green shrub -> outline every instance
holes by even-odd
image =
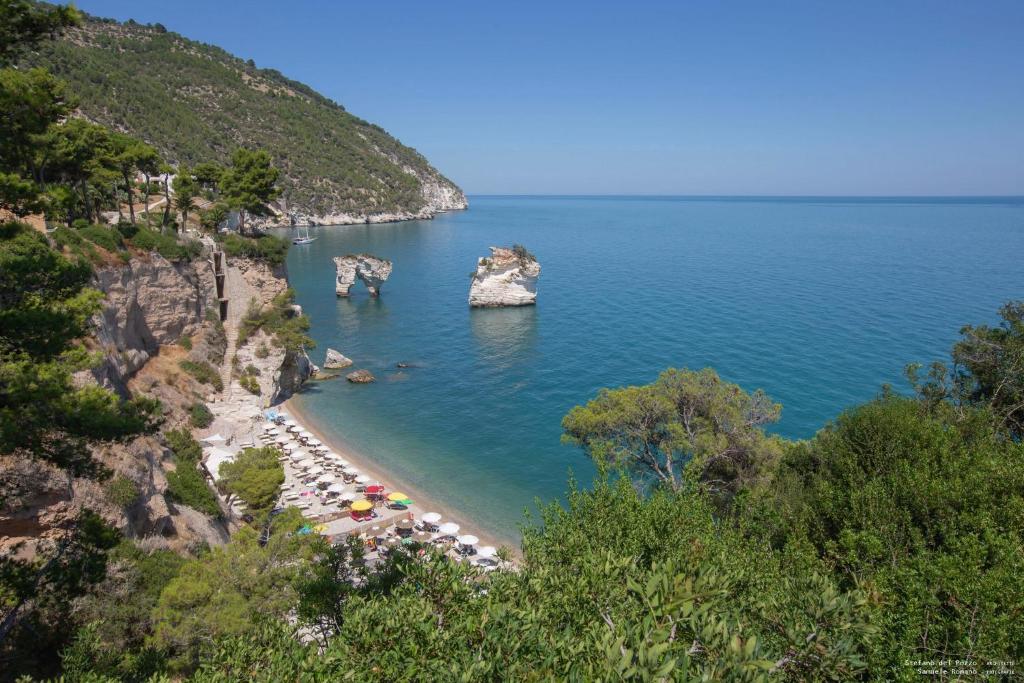
[[[248,375],[259,376],[260,372],[258,368],[254,364],[250,364],[245,367],[244,374]]]
[[[171,500],[188,506],[210,516],[220,516],[221,510],[215,495],[208,485],[198,466],[202,457],[202,450],[200,445],[187,430],[179,429],[167,432],[164,437],[173,454],[176,467],[174,471],[167,473],[167,493]]]
[[[188,335],[183,335],[179,340],[178,344],[185,349],[190,351],[193,347],[192,338]]]
[[[110,252],[116,252],[122,249],[123,245],[120,233],[111,228],[99,225],[88,225],[76,229],[84,237],[95,244]]]
[[[202,247],[198,242],[191,240],[186,240],[179,242],[177,238],[149,228],[140,227],[137,232],[129,241],[132,246],[138,249],[148,251],[155,251],[168,260],[175,261],[189,260],[198,256],[201,252]]]
[[[257,349],[255,353],[257,358],[264,359],[268,357],[270,352],[268,348],[265,343],[261,343]]]
[[[84,239],[79,232],[71,228],[65,226],[61,226],[54,230],[51,236],[55,244],[62,249],[66,249],[74,255],[84,260],[95,264],[101,261],[99,254],[92,243]]]
[[[139,498],[140,492],[134,481],[123,475],[117,475],[107,486],[106,492],[109,499],[115,504],[122,508],[129,507]]]
[[[239,380],[240,385],[249,392],[255,395],[259,395],[261,392],[260,386],[257,380],[251,375],[242,375]]]
[[[307,316],[296,314],[292,306],[294,299],[294,291],[289,289],[277,296],[266,307],[261,307],[255,299],[250,302],[246,313],[239,327],[238,336],[238,345],[242,347],[258,330],[262,330],[271,337],[275,345],[288,351],[296,352],[303,349],[311,348],[315,345],[312,339],[306,334],[310,326]]]
[[[204,361],[198,362],[187,360],[182,360],[178,365],[200,383],[211,385],[217,392],[221,392],[224,388],[222,378],[216,369],[209,363]]]
[[[212,424],[214,417],[212,413],[204,403],[200,402],[195,402],[190,409],[190,421],[193,427],[200,429],[206,428]]]
[[[117,227],[116,225],[118,231],[124,239],[130,239],[136,235],[138,231],[138,227],[134,224],[128,221],[122,221],[124,220],[118,222]]]
[[[221,245],[226,254],[230,256],[251,258],[265,261],[272,265],[279,265],[284,263],[289,245],[287,240],[270,235],[266,235],[256,238],[249,238],[233,233],[228,233],[223,238]]]

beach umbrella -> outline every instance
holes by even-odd
[[[324,472],[324,467],[317,465],[309,468],[307,472],[310,475],[318,475]]]
[[[393,537],[387,537],[383,542],[383,544],[390,548],[393,548],[402,543],[400,539]]]
[[[342,470],[345,474],[354,475],[358,474],[358,470],[354,466],[348,465],[342,468]]]
[[[339,494],[345,491],[344,485],[340,483],[331,483],[327,489],[328,493]]]
[[[377,484],[375,485],[367,486],[365,490],[369,494],[379,494],[384,492],[384,486]]]
[[[335,475],[328,473],[322,475],[318,477],[317,482],[323,484],[329,484],[335,481]]]
[[[307,455],[304,451],[295,451],[291,453],[290,452],[289,457],[292,461],[297,462],[306,459]]]
[[[439,522],[442,517],[439,513],[433,512],[428,512],[423,514],[421,518],[422,521],[429,524],[435,524]]]
[[[396,502],[401,501],[408,500],[408,496],[404,493],[400,492],[393,492],[387,496],[388,500]]]
[[[312,459],[306,459],[296,463],[297,467],[301,468],[301,469],[305,470],[314,466],[315,464]]]
[[[322,442],[315,438],[308,438],[308,443],[312,446],[318,447],[322,446]]]
[[[473,535],[465,535],[457,537],[456,539],[459,544],[465,546],[473,546],[479,542],[479,538]]]
[[[351,508],[354,511],[360,512],[361,511],[368,511],[372,509],[373,505],[371,501],[365,500],[360,500],[352,503]]]
[[[285,437],[279,437],[276,439],[276,443],[280,446],[284,446],[290,443],[289,439]]]
[[[370,482],[371,478],[367,475],[360,475],[355,478],[355,482],[359,484],[366,484]]]
[[[485,558],[494,556],[498,552],[494,546],[483,546],[477,549],[477,556]]]
[[[446,535],[454,535],[458,533],[460,526],[455,523],[450,522],[443,524],[439,527],[439,533]]]
[[[413,534],[413,540],[420,543],[428,543],[433,539],[433,535],[428,532],[423,531]]]
[[[414,529],[414,521],[410,519],[402,519],[397,522],[395,526],[398,530],[408,531]]]
[[[310,440],[308,439],[313,439],[313,435],[309,432],[305,430],[303,430],[298,433],[298,437],[301,439]]]
[[[274,435],[280,434],[280,430],[272,424],[268,424],[264,426],[264,431],[269,434]]]
[[[286,419],[283,424],[287,427],[297,427],[298,425],[296,421],[291,419]]]

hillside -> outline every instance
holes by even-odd
[[[71,30],[61,39],[49,42],[26,61],[45,67],[67,82],[80,103],[80,113],[86,118],[144,139],[174,163],[194,164],[211,160],[227,161],[233,149],[241,145],[266,149],[282,171],[283,209],[303,219],[323,223],[377,222],[387,220],[430,217],[439,211],[466,208],[466,199],[460,189],[434,169],[423,156],[386,133],[383,129],[348,113],[343,107],[273,69],[260,69],[214,46],[192,41],[157,25],[147,26],[90,18],[79,28]]]

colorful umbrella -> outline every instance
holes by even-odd
[[[353,503],[352,502],[351,509],[358,512],[371,510],[373,506],[372,502],[367,500],[360,500]]]

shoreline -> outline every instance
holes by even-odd
[[[292,396],[275,408],[286,413],[310,432],[326,446],[358,468],[363,473],[381,482],[390,490],[400,490],[406,493],[423,509],[441,514],[443,522],[454,521],[460,525],[460,533],[464,534],[471,533],[481,539],[480,545],[492,545],[498,548],[506,547],[517,561],[522,559],[521,547],[511,539],[503,539],[476,526],[470,516],[438,499],[425,493],[421,487],[395,476],[381,468],[373,459],[344,442],[327,436],[314,419],[297,404],[296,397]]]

